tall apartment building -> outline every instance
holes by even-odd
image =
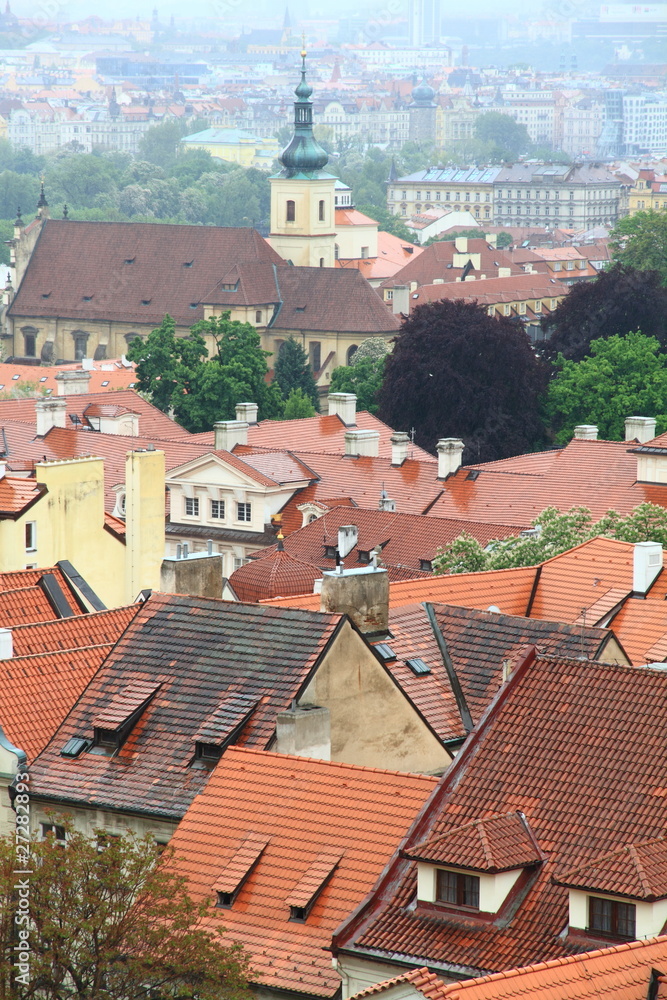
[[[645,153],[660,155],[667,153],[667,92],[660,93],[627,93],[623,95],[623,135],[624,151],[626,155]]]
[[[494,181],[494,196],[495,224],[511,226],[544,226],[548,228],[588,229],[600,225],[613,224],[618,218],[622,183],[606,167],[596,164],[563,165],[519,163],[499,169]]]
[[[418,47],[439,42],[441,31],[441,23],[440,0],[409,0],[408,11],[409,45]]]

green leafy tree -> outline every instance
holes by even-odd
[[[568,361],[560,354],[556,361],[557,374],[549,385],[546,401],[546,412],[557,443],[564,444],[569,441],[577,424],[597,424],[601,438],[608,440],[622,440],[624,436],[624,420],[629,413],[657,417],[659,432],[667,428],[667,355],[662,353],[657,339],[635,332],[591,342],[589,356],[580,361]]]
[[[287,400],[295,389],[299,389],[315,410],[319,413],[319,395],[308,357],[303,347],[294,338],[290,337],[281,346],[274,368],[274,383],[280,390],[283,399]]]
[[[356,206],[359,211],[377,221],[379,231],[387,232],[408,243],[414,244],[415,240],[415,236],[414,232],[410,231],[405,224],[400,218],[389,211],[385,206],[363,205]]]
[[[490,144],[489,160],[515,159],[522,153],[527,152],[531,145],[531,141],[526,126],[515,121],[514,117],[498,112],[491,111],[478,115],[475,124],[475,136],[483,142]]]
[[[166,120],[148,129],[144,134],[139,142],[138,155],[139,159],[168,169],[173,165],[177,157],[180,147],[180,141],[185,133],[182,122],[174,120]]]
[[[30,843],[30,875],[16,875],[16,847],[13,836],[0,839],[0,934],[0,987],[3,997],[18,997],[22,1000],[108,1000],[113,997],[125,1000],[144,1000],[148,995],[169,1000],[247,1000],[248,957],[240,944],[225,941],[224,931],[207,929],[208,901],[197,904],[187,895],[186,881],[170,868],[171,852],[168,847],[161,858],[152,837],[139,838],[131,834],[94,841],[75,831],[63,818],[57,818],[67,829],[67,844],[63,848],[52,836]],[[30,944],[28,971],[16,966],[19,942]],[[22,908],[16,888],[19,877],[28,889],[28,911]]]
[[[128,350],[128,357],[137,362],[138,388],[146,393],[153,403],[165,412],[172,411],[178,422],[192,432],[208,431],[216,420],[234,419],[236,403],[253,401],[259,405],[259,419],[281,417],[283,410],[283,401],[278,387],[266,383],[268,353],[262,350],[260,336],[252,325],[231,320],[228,312],[221,316],[197,323],[191,330],[188,337],[176,337],[174,320],[167,316],[159,328],[151,332],[145,342],[135,341]],[[215,342],[215,352],[210,359],[206,340],[207,336]]]
[[[434,573],[441,574],[485,571],[535,565],[597,536],[603,536],[629,542],[654,541],[667,546],[667,508],[649,503],[642,503],[624,518],[612,509],[597,522],[593,521],[591,511],[585,507],[574,507],[563,513],[552,507],[545,508],[532,522],[532,530],[522,535],[493,540],[484,548],[472,535],[463,532],[446,550],[440,549],[433,562]]]
[[[357,396],[357,409],[375,414],[379,411],[379,394],[383,383],[385,364],[388,351],[386,343],[382,341],[382,349],[379,345],[380,338],[369,338],[360,345],[349,366],[341,366],[335,369],[331,376],[330,391],[353,393]]]
[[[315,409],[311,400],[300,388],[293,388],[289,394],[285,403],[283,418],[287,420],[301,418],[305,418],[315,416]]]
[[[632,216],[627,216],[619,220],[611,234],[610,246],[614,260],[624,265],[643,271],[654,271],[660,273],[663,284],[667,285],[667,210],[657,211],[640,211]]]
[[[496,245],[498,249],[503,249],[511,246],[513,242],[513,238],[510,233],[503,231],[497,235]]]
[[[66,201],[71,207],[82,208],[94,207],[99,196],[116,190],[117,172],[111,162],[100,156],[93,154],[78,153],[65,156],[48,167],[46,173],[47,196],[54,203]]]

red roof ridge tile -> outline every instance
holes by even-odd
[[[19,665],[26,660],[35,661],[44,658],[49,658],[55,655],[59,656],[70,653],[84,653],[87,651],[105,649],[112,650],[114,642],[103,642],[105,643],[92,644],[84,646],[74,646],[67,648],[58,648],[37,653],[26,653],[19,656],[14,656],[6,660],[0,662],[0,669],[14,665]],[[31,627],[33,623],[23,623],[20,625],[12,627],[12,632],[17,628]],[[37,625],[48,624],[43,622],[38,622]]]

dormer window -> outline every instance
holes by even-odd
[[[342,856],[341,852],[322,854],[315,859],[305,872],[286,900],[286,904],[289,908],[290,920],[301,922],[305,922],[316,901],[338,867]]]
[[[231,908],[242,888],[260,860],[269,840],[266,836],[250,833],[229,860],[213,886],[213,890],[216,894],[216,906],[226,908]]]
[[[636,908],[635,904],[593,896],[589,896],[589,931],[601,935],[628,940],[634,940],[636,933]]]
[[[94,738],[90,753],[111,755],[120,750],[135,725],[160,686],[143,681],[133,681],[115,695],[107,705],[93,720]]]
[[[480,880],[478,876],[438,868],[436,875],[436,900],[462,907],[469,907],[479,910],[480,886]]]
[[[212,744],[201,742],[196,742],[196,759],[210,765],[216,764],[222,755],[223,749],[221,745]]]

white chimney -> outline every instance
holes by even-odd
[[[468,253],[468,241],[467,237],[456,237],[454,241],[456,251],[460,253]]]
[[[355,394],[338,392],[339,393],[329,393],[327,398],[328,402],[328,414],[338,416],[345,425],[351,427],[356,426],[356,408],[357,398]]]
[[[491,246],[495,248],[497,245],[497,234],[485,234],[485,238],[487,245]]]
[[[92,376],[90,371],[76,370],[72,371],[59,372],[55,377],[58,387],[58,395],[61,396],[86,394],[89,390],[88,385]]]
[[[438,441],[436,446],[438,454],[438,478],[443,479],[452,473],[456,472],[461,465],[462,459],[462,455],[465,446],[462,440],[453,438],[445,438]]]
[[[303,756],[316,759],[331,760],[330,714],[328,708],[315,706],[294,706],[286,711],[278,714],[276,720],[276,752],[297,756]]]
[[[392,310],[395,315],[401,314],[408,315],[410,310],[409,306],[410,302],[409,298],[410,290],[408,285],[397,285],[393,287],[392,306]]]
[[[12,628],[0,628],[0,660],[5,660],[13,658],[13,645]]]
[[[6,459],[0,459],[0,480],[4,478],[6,474],[7,470],[6,463]]]
[[[233,420],[227,421],[218,421],[214,423],[214,445],[216,450],[232,451],[236,445],[246,445],[248,442],[248,425],[247,421]]]
[[[498,267],[498,278],[507,278],[511,276],[511,268],[507,267]]]
[[[236,422],[246,422],[250,425],[256,425],[258,421],[258,404],[250,402],[244,402],[240,403],[237,403],[235,408],[236,412]]]
[[[656,418],[637,416],[630,416],[625,419],[625,441],[632,441],[636,440],[640,443],[645,443],[651,440],[655,437],[656,425]]]
[[[410,438],[407,432],[394,432],[391,437],[391,456],[392,454],[391,462],[392,466],[401,466],[407,460],[409,456]]]
[[[67,400],[63,397],[55,397],[51,398],[38,399],[35,403],[36,423],[36,436],[43,437],[54,427],[58,427],[65,428],[66,422]]]
[[[383,489],[380,499],[379,504],[379,508],[381,511],[392,512],[396,512],[396,501],[388,496]]]
[[[598,429],[597,425],[577,425],[574,429],[573,436],[575,439],[586,440],[597,440],[598,434]]]
[[[642,542],[634,544],[633,565],[633,590],[634,594],[643,596],[647,593],[663,567],[663,551],[661,543],[651,542]]]
[[[379,447],[380,435],[379,431],[369,430],[356,429],[346,431],[345,436],[345,456],[352,456],[379,457]]]

